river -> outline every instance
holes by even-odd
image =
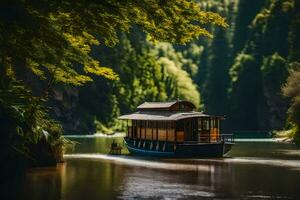
[[[271,140],[237,141],[232,150],[222,159],[156,159],[139,158],[128,155],[116,156],[107,155],[110,143],[114,140],[122,143],[122,136],[109,137],[101,135],[94,136],[73,136],[69,138],[78,142],[75,152],[68,152],[65,156],[66,162],[53,167],[32,169],[27,172],[21,184],[19,199],[30,200],[93,200],[120,199],[225,199],[300,199],[300,150],[295,148],[292,144],[280,143]]]

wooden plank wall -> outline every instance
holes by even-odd
[[[184,141],[184,133],[183,131],[175,132],[175,128],[174,124],[168,124],[168,126],[162,127],[155,127],[157,126],[157,122],[152,122],[151,126],[153,126],[153,128],[148,127],[149,125],[149,121],[148,123],[142,122],[138,122],[133,124],[133,126],[138,126],[132,130],[136,130],[136,139],[159,140],[157,141],[170,141],[174,142],[176,140],[175,136],[177,136],[177,141],[182,142]],[[132,127],[128,127],[128,136],[132,138],[135,134],[129,134],[131,133]],[[142,125],[144,127],[139,127]]]
[[[177,131],[177,141],[179,142],[183,142],[184,140],[184,131]]]
[[[137,131],[138,132],[137,137],[139,139],[156,140],[157,140],[157,135],[159,141],[175,141],[175,129],[173,128],[165,129],[157,128],[159,129],[153,128],[153,134],[152,133],[152,128],[139,128],[138,126]],[[183,131],[181,132],[179,132],[180,141],[183,141]],[[152,136],[152,134],[153,135],[153,139]],[[177,135],[178,137],[178,134]]]

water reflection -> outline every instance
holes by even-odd
[[[114,189],[121,181],[123,177],[122,170],[122,166],[116,165],[111,164],[113,163],[100,163],[88,161],[83,163],[79,161],[69,161],[66,163],[65,172],[62,176],[62,199],[70,199],[74,200],[79,199],[113,199],[115,195],[114,193]]]
[[[170,170],[186,170],[207,171],[211,170],[209,166],[197,164],[191,164],[185,163],[185,160],[170,160],[170,162],[167,162],[168,160],[164,159],[158,160],[160,161],[152,160],[147,160],[147,158],[123,156],[113,156],[102,154],[73,154],[71,155],[65,155],[65,159],[69,160],[72,159],[77,159],[75,160],[81,159],[96,160],[115,163],[122,164],[130,165],[136,167],[142,167],[155,168],[163,170],[163,169]]]
[[[66,163],[52,168],[44,168],[29,170],[25,177],[19,199],[31,200],[44,199],[78,200],[115,199],[300,199],[300,192],[298,188],[300,184],[300,151],[288,144],[268,143],[237,143],[226,159],[168,159],[152,160],[127,156],[111,156],[103,154],[111,142],[111,138],[98,138],[76,138],[81,144],[73,154],[66,155]]]
[[[204,186],[201,183],[204,178],[199,179],[200,184],[196,182],[194,183],[189,183],[187,180],[191,178],[185,174],[174,174],[167,176],[159,173],[155,176],[151,176],[149,175],[158,172],[146,173],[142,175],[137,171],[135,172],[129,173],[127,177],[123,181],[123,185],[118,189],[122,192],[118,195],[120,199],[181,199],[185,199],[195,197],[214,197],[217,195],[213,192],[209,192],[211,191],[211,183]]]
[[[43,200],[50,199],[61,199],[62,187],[62,181],[63,173],[65,166],[66,165],[60,164],[55,167],[39,168],[32,169],[28,171],[22,184],[23,184],[23,190],[21,191],[21,195],[18,197],[21,199],[45,199]]]

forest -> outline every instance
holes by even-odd
[[[184,45],[165,42],[152,42],[138,27],[134,27],[130,34],[119,33],[119,43],[113,48],[102,46],[92,48],[92,52],[95,57],[100,59],[104,66],[110,66],[118,76],[118,80],[109,80],[102,77],[98,78],[93,82],[80,87],[59,86],[53,87],[51,103],[51,115],[63,124],[66,133],[87,133],[121,131],[123,126],[115,119],[121,114],[132,112],[137,106],[145,101],[167,101],[176,99],[191,100],[201,110],[206,113],[227,116],[223,124],[223,130],[228,133],[236,131],[269,131],[296,128],[297,121],[298,98],[299,90],[297,86],[299,79],[297,73],[299,66],[299,8],[296,1],[289,0],[281,1],[277,0],[265,1],[259,0],[253,1],[217,0],[215,1],[199,1],[203,10],[217,12],[226,19],[229,26],[226,28],[209,25],[205,27],[212,33],[213,38],[208,37],[188,42]]]
[[[197,109],[209,114],[227,116],[222,128],[225,133],[240,131],[258,131],[291,130],[290,135],[296,143],[300,141],[300,2],[296,0],[206,0],[191,1],[185,0],[164,2],[155,0],[129,1],[120,2],[113,0],[100,3],[96,1],[77,3],[70,1],[55,2],[46,0],[40,1],[14,1],[1,1],[0,12],[0,126],[3,160],[11,160],[15,167],[28,164],[24,159],[29,160],[31,165],[46,165],[59,162],[62,149],[73,144],[61,135],[66,134],[92,134],[98,132],[110,133],[124,130],[124,124],[117,120],[118,115],[132,112],[140,104],[146,101],[169,101],[177,99],[188,100],[194,103]],[[6,170],[12,166],[8,162]]]

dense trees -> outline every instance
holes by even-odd
[[[287,77],[287,73],[289,66],[289,55],[292,53],[288,50],[295,43],[288,39],[290,34],[292,34],[291,23],[293,18],[292,13],[296,11],[295,1],[273,1],[266,1],[260,5],[261,10],[253,16],[247,29],[247,36],[244,42],[244,46],[240,49],[241,53],[236,56],[230,70],[231,78],[231,87],[229,87],[229,99],[231,103],[228,115],[233,117],[229,121],[229,127],[233,128],[237,126],[239,130],[271,130],[284,128],[286,119],[287,101],[282,97],[281,88]],[[236,20],[235,28],[239,26],[238,20]],[[252,12],[259,8],[253,8]],[[234,38],[240,36],[234,34]],[[242,0],[239,5],[241,7]]]
[[[287,84],[284,86],[283,91],[284,95],[290,98],[291,103],[290,104],[289,111],[288,109],[289,118],[294,128],[295,138],[297,143],[300,144],[300,140],[299,142],[300,136],[300,114],[299,116],[300,110],[300,73],[299,68],[296,70],[292,70],[290,71],[290,75],[287,80]]]
[[[215,13],[201,11],[199,6],[196,3],[184,0],[162,3],[158,1],[110,1],[74,3],[66,0],[62,2],[45,1],[41,2],[21,1],[16,0],[14,1],[5,1],[1,3],[1,14],[0,25],[1,35],[0,40],[1,44],[1,62],[3,66],[8,62],[15,68],[24,66],[43,79],[48,79],[51,81],[67,83],[79,85],[92,80],[91,74],[100,75],[114,80],[116,76],[110,68],[105,67],[101,67],[98,60],[94,59],[90,52],[92,46],[102,44],[110,46],[118,43],[118,31],[129,32],[133,24],[139,26],[148,33],[151,40],[156,40],[183,43],[187,43],[190,39],[202,36],[212,36],[202,25],[213,24],[226,26],[225,20]],[[73,68],[77,62],[78,69]]]
[[[242,53],[237,56],[233,65],[231,69],[230,68],[231,83],[229,95],[230,101],[231,102],[230,107],[231,108],[230,113],[229,119],[231,124],[229,125],[235,130],[257,130],[261,113],[258,109],[259,104],[260,106],[261,88],[261,83],[260,70],[258,62],[252,55]]]
[[[236,16],[233,20],[232,26],[233,25],[234,26],[233,45],[233,50],[235,55],[244,48],[244,46],[249,37],[249,27],[254,18],[264,5],[266,1],[262,0],[246,1],[248,0],[240,0],[238,1],[237,2],[237,7],[236,12],[237,12]],[[231,15],[233,14],[232,12]]]
[[[73,130],[67,126],[68,131],[80,131],[84,132],[91,131],[95,131],[94,120],[98,121],[97,126],[98,131],[114,131],[103,127],[109,127],[119,131],[120,125],[115,120],[119,113],[126,113],[134,111],[137,106],[145,101],[165,101],[177,99],[177,98],[191,100],[198,108],[200,105],[200,95],[191,77],[193,73],[193,68],[198,67],[190,61],[186,59],[181,52],[176,51],[171,44],[161,42],[154,45],[146,41],[144,33],[136,32],[134,37],[126,35],[122,35],[120,43],[114,48],[102,48],[94,51],[95,54],[99,55],[105,65],[112,66],[113,70],[119,75],[119,81],[108,81],[104,79],[98,79],[91,84],[79,89],[78,97],[74,94],[75,99],[79,99],[75,107],[81,111],[84,115],[78,113],[73,116],[69,116],[73,120],[68,120],[66,115],[61,116],[60,121],[63,121],[65,126],[67,121],[79,121],[82,126],[73,126]],[[71,104],[71,101],[67,100],[53,103],[54,106],[69,113],[74,113],[73,108],[68,109],[67,106]],[[70,98],[71,94],[65,94],[65,96]],[[184,70],[190,70],[190,74]],[[65,109],[62,105],[66,105]]]
[[[298,31],[299,23],[296,19],[299,14],[298,3],[293,0],[267,0],[254,2],[229,0],[209,0],[199,2],[204,10],[217,12],[227,18],[230,25],[228,29],[216,28],[209,25],[204,26],[215,36],[211,39],[202,39],[192,41],[185,46],[159,42],[152,44],[139,28],[135,27],[130,35],[123,34],[120,39],[120,44],[111,49],[93,50],[93,54],[99,56],[104,66],[111,66],[121,79],[116,82],[111,82],[104,79],[91,84],[92,93],[99,94],[94,99],[101,99],[109,107],[101,106],[90,99],[88,105],[93,105],[93,109],[99,107],[97,114],[91,114],[84,119],[76,120],[81,123],[89,121],[88,129],[95,127],[94,122],[95,118],[106,126],[111,126],[114,118],[118,113],[126,113],[131,111],[140,103],[144,101],[169,100],[179,98],[188,99],[196,103],[198,108],[208,113],[226,115],[224,131],[268,130],[281,129],[285,127],[286,121],[286,112],[288,108],[288,99],[283,97],[281,90],[286,81],[291,64],[299,59]],[[80,88],[79,97],[80,101],[75,107],[81,107],[85,109],[84,97],[88,90]],[[91,108],[86,113],[93,113]],[[111,109],[117,114],[112,114]],[[109,99],[113,99],[114,103]]]
[[[218,115],[222,115],[226,112],[227,98],[227,91],[229,84],[229,55],[230,51],[227,36],[223,29],[219,29],[215,35],[215,37],[212,42],[210,51],[211,49],[209,60],[207,76],[205,84],[205,90],[203,91],[203,95],[205,94],[204,104],[207,112],[213,114]]]

